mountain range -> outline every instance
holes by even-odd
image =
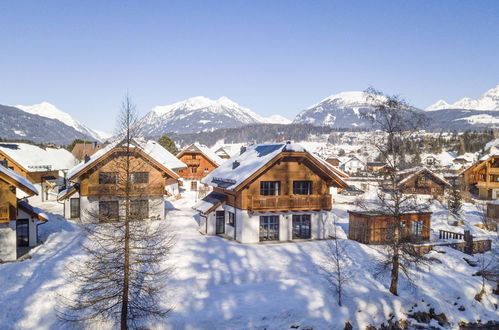
[[[224,96],[217,99],[197,96],[173,104],[155,107],[139,121],[145,137],[156,137],[168,133],[188,133],[209,132],[220,129],[233,128],[258,124],[290,124],[291,120],[278,115],[263,117]],[[105,141],[111,135],[88,128],[70,115],[47,102],[33,105],[0,106],[0,138],[9,139],[25,139],[40,142],[50,142],[58,144],[67,144],[76,138],[90,140]],[[425,109],[430,122],[428,130],[461,130],[491,128],[499,128],[499,85],[488,91],[478,99],[464,98],[452,104],[440,100]],[[334,94],[300,112],[291,123],[346,129],[367,129],[371,124],[362,118],[361,113],[370,110],[371,106],[366,100],[366,92],[353,91]]]

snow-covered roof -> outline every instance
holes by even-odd
[[[73,194],[78,191],[79,185],[77,184],[70,186],[63,190],[58,193],[57,200],[59,201],[65,199]]]
[[[423,153],[421,156],[422,159],[426,159],[429,157],[433,158],[437,160],[441,166],[446,166],[450,165],[457,156],[458,155],[454,152],[444,151],[438,154],[428,153]]]
[[[33,183],[26,178],[24,177],[20,174],[12,170],[1,165],[0,166],[0,172],[11,178],[13,180],[32,192],[37,195],[39,194],[38,190],[37,189],[33,184]]]
[[[33,206],[23,200],[19,200],[18,205],[20,208],[32,214],[37,216],[39,220],[43,222],[47,221],[49,217],[48,216],[46,212],[41,209]]]
[[[53,170],[66,170],[72,168],[78,161],[69,151],[63,148],[50,148],[52,147],[43,148],[33,145],[25,143],[0,143],[0,151],[30,172]]]
[[[218,206],[218,205],[222,203],[226,200],[226,196],[222,194],[216,192],[212,192],[206,196],[202,199],[197,202],[192,208],[197,211],[205,214],[211,209]]]
[[[187,166],[183,163],[158,143],[150,140],[146,141],[137,139],[132,141],[132,144],[140,149],[161,164],[170,170],[180,168],[184,168]],[[68,178],[71,178],[84,169],[89,167],[104,155],[114,148],[121,144],[124,140],[116,140],[92,155],[88,161],[83,161],[71,169],[68,173]]]
[[[201,152],[202,153],[209,159],[218,166],[219,166],[224,163],[225,160],[221,158],[212,150],[206,146],[202,145],[198,143],[193,143],[195,144],[190,145],[183,150],[180,154],[187,151],[191,151],[196,150]]]
[[[400,185],[405,183],[418,174],[424,171],[427,172],[433,176],[440,180],[446,185],[450,186],[450,185],[444,178],[439,175],[438,175],[427,168],[423,166],[421,167],[417,167],[401,171],[400,170],[397,174],[400,176],[411,173],[411,174],[401,180],[398,184]]]
[[[222,187],[225,189],[234,189],[282,152],[305,152],[321,163],[338,181],[343,183],[347,186],[344,182],[325,161],[310,153],[300,145],[296,143],[274,143],[272,144],[260,144],[248,146],[243,153],[235,156],[207,175],[201,182],[207,184],[218,187]]]

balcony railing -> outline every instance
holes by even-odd
[[[477,183],[477,187],[480,188],[488,188],[490,189],[495,188],[499,188],[499,182],[495,182],[491,181],[489,182],[483,181],[481,181]]]
[[[252,211],[282,211],[313,210],[330,210],[332,207],[332,196],[328,194],[326,195],[295,195],[273,196],[249,196],[248,210]]]
[[[125,187],[121,185],[98,185],[96,186],[88,186],[88,196],[125,196]],[[135,196],[159,196],[165,194],[165,189],[164,185],[156,184],[154,185],[132,185],[130,188],[130,195]]]
[[[188,159],[184,161],[185,163],[186,164],[192,166],[199,166],[200,164],[200,160],[198,159]]]
[[[9,206],[7,205],[3,205],[5,206],[0,206],[0,222],[8,222],[10,221]]]

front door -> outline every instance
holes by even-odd
[[[293,215],[292,221],[293,223],[293,239],[310,239],[311,237],[311,219],[309,214],[305,214],[303,215]]]
[[[27,219],[20,219],[16,221],[16,226],[17,246],[20,247],[28,247],[29,245],[29,220]]]
[[[70,198],[70,218],[72,219],[76,219],[80,217],[80,199],[78,198]]]
[[[279,216],[260,216],[260,224],[259,241],[274,241],[279,240]]]
[[[225,232],[225,212],[223,211],[216,211],[216,234],[224,234]]]

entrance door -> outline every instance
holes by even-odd
[[[223,211],[216,211],[216,234],[224,234],[225,232],[225,212]]]
[[[293,215],[292,221],[293,223],[293,239],[310,239],[311,237],[311,219],[310,215],[306,214],[302,215]]]
[[[259,240],[262,241],[268,241],[279,240],[279,216],[260,216],[260,227]]]
[[[29,245],[29,220],[27,219],[18,219],[20,220],[16,220],[16,226],[17,246],[20,247],[28,247]]]
[[[80,199],[78,198],[70,198],[70,218],[72,219],[76,219],[80,217]]]

